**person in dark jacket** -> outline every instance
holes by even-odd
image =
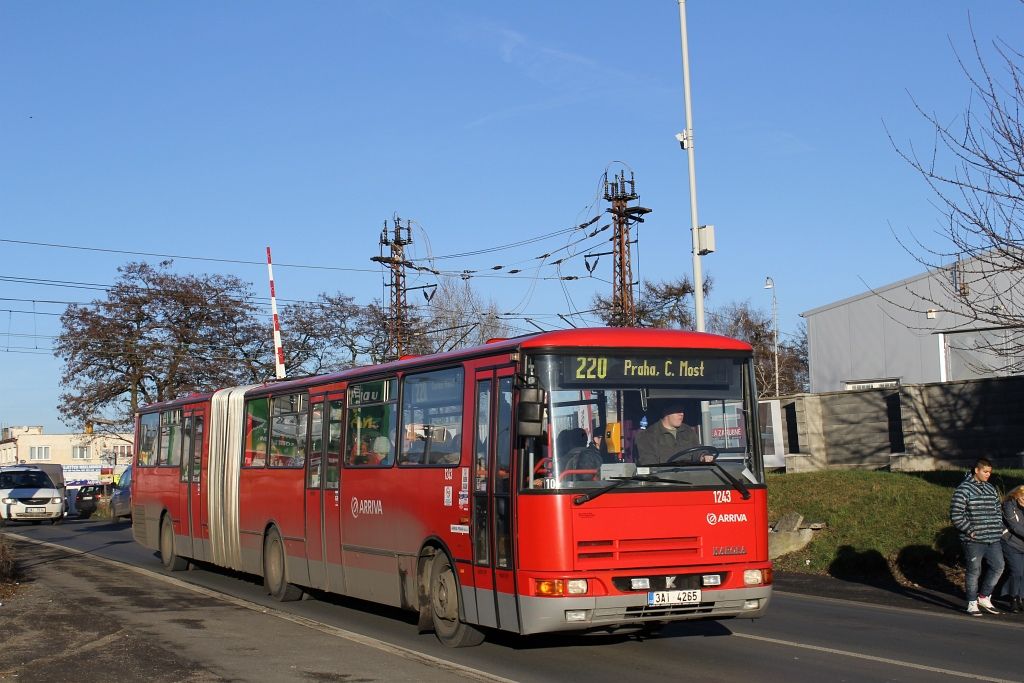
[[[992,470],[991,461],[979,457],[972,470],[954,492],[951,500],[950,517],[953,526],[957,528],[964,552],[966,566],[965,587],[967,602],[967,613],[973,616],[981,616],[981,610],[993,614],[1000,614],[991,601],[991,593],[1002,573],[1005,565],[1000,541],[1005,530],[999,496],[989,480]],[[982,575],[983,562],[988,570]]]
[[[697,435],[692,428],[685,423],[684,406],[681,402],[667,405],[661,419],[649,428],[636,433],[635,440],[638,455],[637,462],[641,465],[663,464],[672,456],[687,449],[701,445]]]
[[[1002,513],[1006,531],[1002,538],[1002,549],[1008,568],[1008,578],[1005,589],[1010,599],[1011,610],[1016,613],[1024,612],[1024,485],[1020,485],[1011,490],[1005,497],[1002,506]]]

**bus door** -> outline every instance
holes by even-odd
[[[310,582],[313,587],[326,589],[327,585],[323,543],[323,514],[324,428],[325,395],[310,395],[310,426],[308,430],[309,443],[307,453],[305,481],[305,546]]]
[[[343,423],[344,394],[311,395],[309,442],[306,476],[306,515],[305,530],[307,561],[312,585],[333,592],[343,592],[344,586],[341,562],[340,505],[340,458]]]
[[[201,489],[199,476],[205,428],[205,413],[200,405],[193,408],[186,407],[183,414],[183,450],[180,468],[179,510],[182,520],[182,531],[189,539],[181,549],[181,554],[200,560],[205,559],[202,537],[201,517],[203,509],[201,502]]]
[[[342,548],[340,489],[342,444],[345,430],[344,412],[345,404],[345,391],[329,393],[325,401],[325,448],[323,470],[322,516],[323,524],[323,553],[327,574],[327,587],[331,592],[342,593],[346,591],[341,553]]]
[[[515,631],[519,630],[515,582],[513,570],[511,465],[512,447],[511,433],[512,419],[512,394],[514,371],[511,367],[477,371],[475,387],[475,432],[473,504],[473,518],[474,578],[478,624]]]

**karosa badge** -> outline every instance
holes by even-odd
[[[350,504],[351,513],[354,519],[361,515],[383,515],[382,501],[373,499],[365,499],[361,500],[356,497],[352,497]]]
[[[715,525],[719,523],[728,523],[747,522],[748,520],[745,513],[719,513],[709,512],[706,517],[706,520],[709,525]]]

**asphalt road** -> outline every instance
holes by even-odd
[[[119,680],[449,680],[453,678],[521,681],[586,680],[590,683],[636,680],[770,681],[821,680],[846,681],[1024,680],[1018,656],[1024,632],[1024,617],[1015,614],[973,619],[945,606],[922,602],[916,609],[776,591],[768,616],[762,619],[674,624],[652,639],[630,635],[540,636],[524,638],[492,633],[481,647],[453,650],[441,646],[432,635],[418,635],[410,614],[358,601],[325,596],[284,605],[267,599],[257,579],[203,568],[167,574],[155,554],[134,543],[126,523],[70,521],[58,526],[7,527],[7,532],[75,549],[75,554],[21,544],[21,557],[30,572],[41,576],[32,587],[44,589],[58,576],[79,576],[79,581],[63,587],[66,611],[73,611],[76,590],[87,596],[93,584],[102,599],[94,613],[114,618],[124,637],[141,636],[138,652],[158,652],[168,664],[166,675],[158,668],[140,666]],[[43,680],[11,660],[9,642],[0,651],[0,678],[17,675],[18,681]],[[44,657],[27,653],[28,662],[46,661]],[[0,635],[4,630],[4,607],[0,607]],[[128,565],[108,564],[97,558],[107,558]]]

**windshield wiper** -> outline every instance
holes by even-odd
[[[690,468],[699,467],[709,467],[717,469],[728,482],[741,493],[742,498],[746,500],[750,498],[750,491],[743,482],[732,475],[718,462],[714,461],[709,463],[705,462],[690,463],[685,465],[675,465],[668,469],[661,469],[658,471],[682,471]]]
[[[666,483],[673,484],[692,485],[691,482],[680,480],[663,478],[655,476],[643,475],[634,475],[629,477],[612,477],[615,481],[611,484],[607,486],[576,497],[572,500],[575,505],[581,505],[629,482],[633,481]]]
[[[735,477],[730,473],[716,461],[717,462],[705,463],[694,463],[699,466],[714,467],[741,493],[741,497],[745,500],[748,500],[751,496],[750,492],[746,485],[740,480]]]

